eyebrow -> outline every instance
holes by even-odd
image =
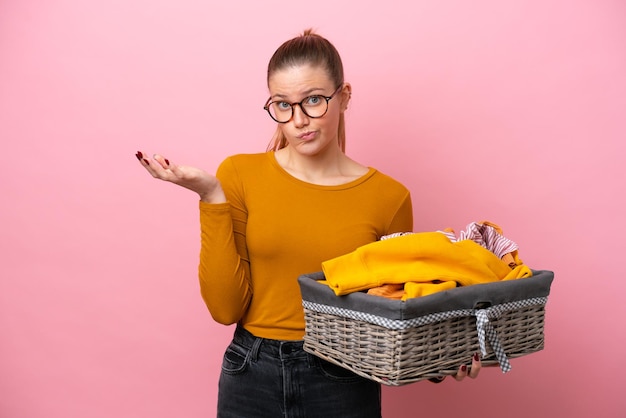
[[[302,91],[303,98],[309,97],[313,93],[320,91],[318,92],[323,92],[324,90],[323,88],[319,88],[315,87],[317,88],[312,88],[303,92]],[[271,96],[271,99],[286,99],[287,95],[280,94],[276,94]]]

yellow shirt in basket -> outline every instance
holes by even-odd
[[[352,252],[326,261],[322,263],[327,283],[338,296],[357,291],[365,290],[387,284],[411,282],[415,283],[452,282],[462,286],[528,277],[533,276],[529,267],[523,264],[519,265],[512,269],[492,252],[471,240],[452,242],[441,232],[425,232],[405,235],[364,245]],[[447,286],[441,286],[443,291]]]
[[[220,166],[217,173],[229,202],[224,204],[207,204],[200,201],[201,243],[199,274],[202,296],[214,319],[223,324],[241,323],[247,330],[258,337],[285,340],[298,340],[304,337],[304,315],[300,290],[297,280],[300,275],[321,271],[321,262],[350,252],[391,233],[412,230],[412,210],[410,192],[400,183],[372,168],[364,176],[346,184],[331,186],[314,185],[294,178],[277,163],[273,152],[239,155],[227,158]]]

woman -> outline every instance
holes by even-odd
[[[223,324],[237,324],[234,337],[224,356],[218,396],[218,417],[381,417],[380,386],[303,351],[304,318],[297,276],[320,270],[323,261],[348,253],[387,234],[413,230],[410,193],[403,185],[374,169],[359,164],[344,153],[345,143],[344,114],[351,97],[351,86],[344,81],[342,62],[336,49],[329,41],[309,30],[280,46],[269,62],[267,80],[270,96],[264,108],[278,125],[269,152],[228,157],[219,167],[215,177],[197,168],[174,165],[158,154],[151,160],[138,151],[137,158],[154,177],[186,187],[199,195],[202,239],[199,273],[202,296],[213,318]],[[475,377],[480,369],[480,359],[473,358],[471,372],[463,365],[454,378]]]

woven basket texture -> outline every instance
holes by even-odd
[[[472,355],[480,351],[479,347],[475,316],[470,315],[437,321],[426,325],[397,330],[390,329],[371,323],[315,311],[305,308],[306,327],[304,341],[305,350],[326,360],[344,367],[361,376],[389,386],[399,386],[438,376],[456,374],[461,365],[470,363]],[[490,320],[509,359],[522,356],[542,350],[544,346],[544,329],[545,303],[503,312],[499,317]],[[483,366],[499,364],[487,341],[487,355],[482,358]]]

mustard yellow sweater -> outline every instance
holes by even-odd
[[[302,274],[320,271],[322,262],[346,254],[387,234],[413,230],[410,193],[403,185],[374,169],[355,181],[340,186],[320,186],[301,181],[291,176],[277,164],[273,152],[257,154],[237,155],[226,159],[216,171],[229,202],[222,204],[200,203],[201,242],[199,276],[202,296],[213,318],[223,324],[240,323],[253,334],[265,338],[288,340],[302,339],[304,332],[304,319],[301,296],[297,279]]]

